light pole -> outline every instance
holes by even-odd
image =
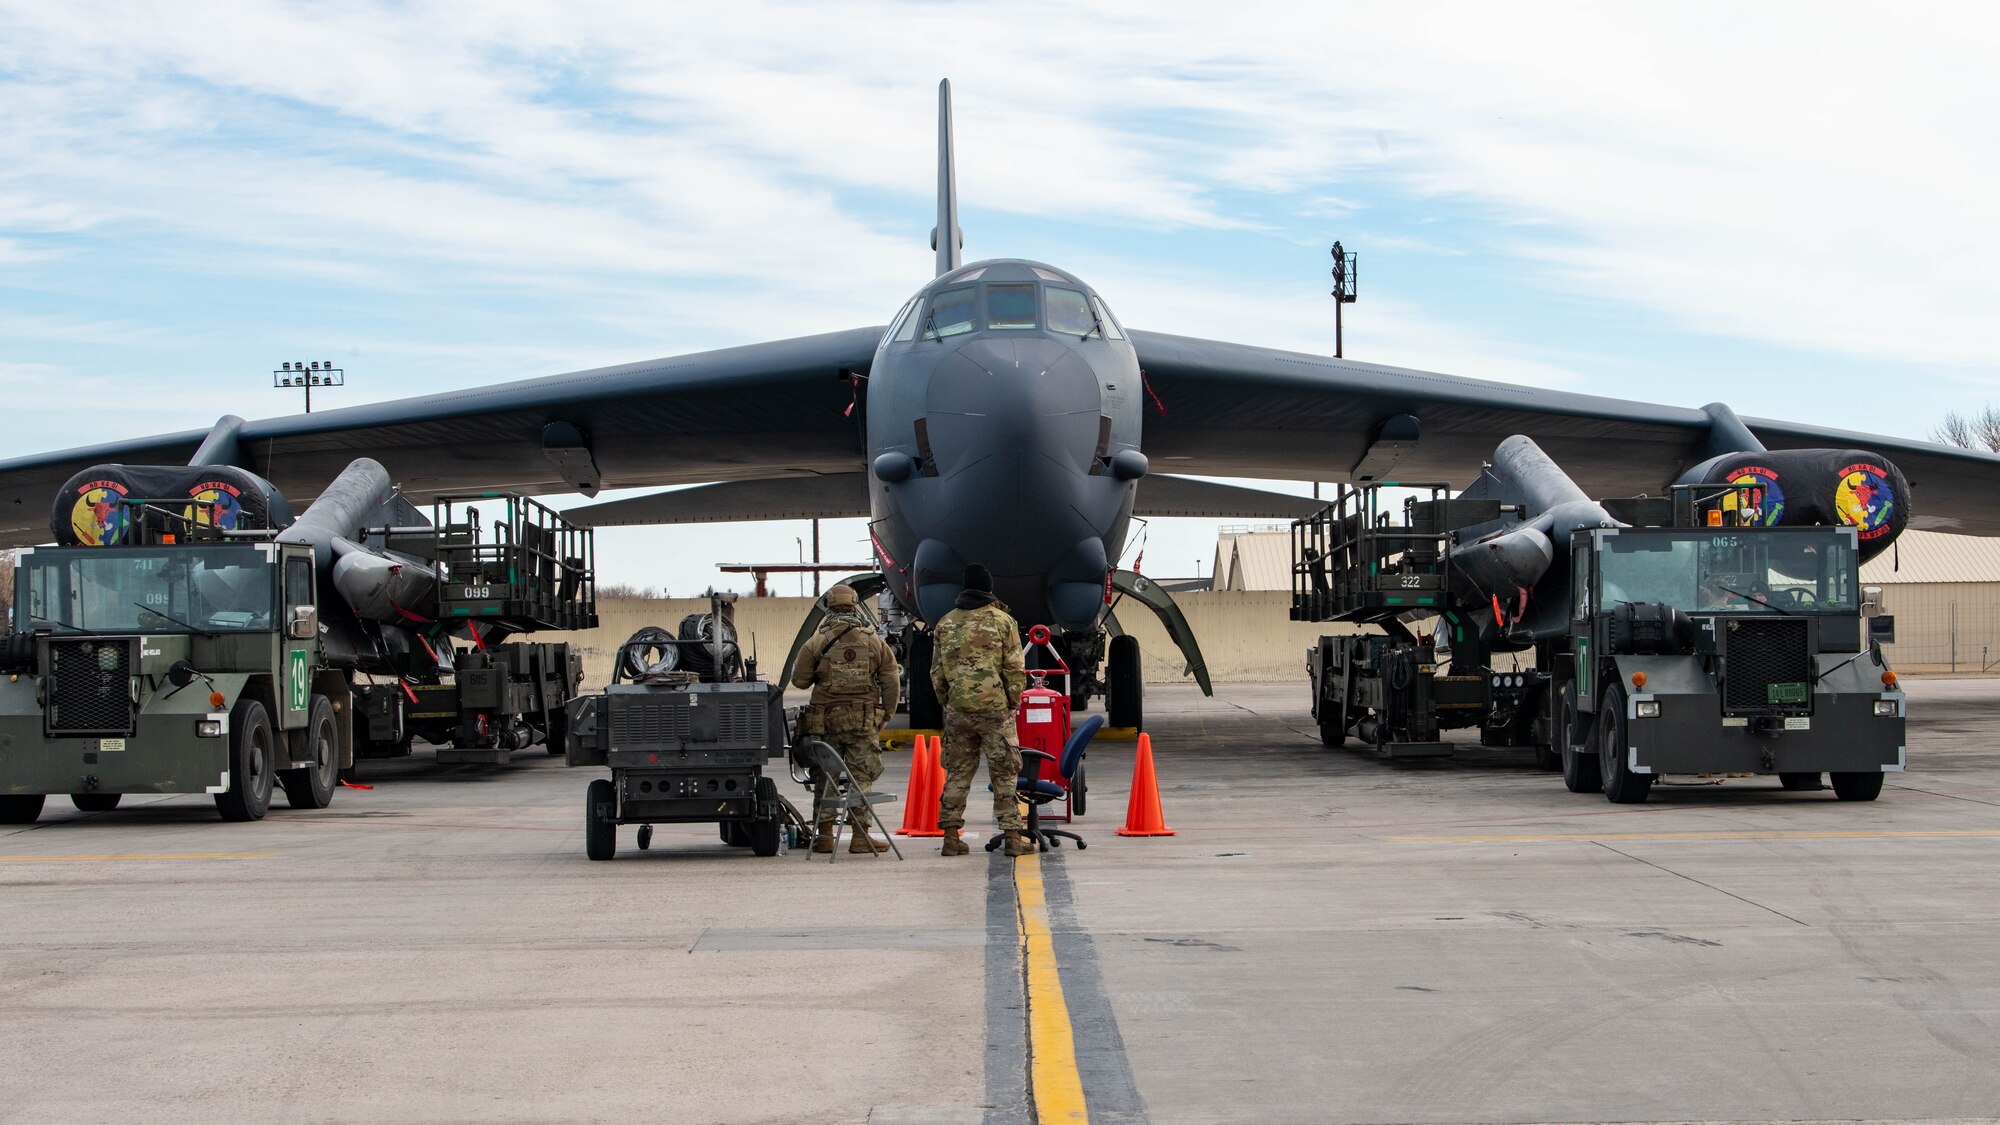
[[[1346,252],[1340,242],[1336,241],[1332,246],[1331,253],[1334,263],[1332,271],[1334,286],[1332,293],[1336,301],[1336,358],[1344,358],[1342,310],[1345,303],[1354,303],[1357,297],[1357,254]]]
[[[314,387],[335,387],[344,386],[344,370],[333,366],[330,361],[297,361],[282,363],[281,368],[273,371],[273,386],[277,388],[304,388],[305,412],[309,414],[311,409],[311,392]]]
[[[795,537],[795,544],[798,549],[798,557],[801,568],[799,575],[799,596],[804,597],[804,582],[805,576],[803,571],[804,557],[803,541],[801,537]]]

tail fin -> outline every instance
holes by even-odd
[[[938,210],[937,223],[932,232],[932,245],[937,254],[937,275],[941,276],[954,270],[961,264],[962,234],[958,224],[949,79],[940,81],[939,96]]]

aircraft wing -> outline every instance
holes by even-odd
[[[1712,411],[1556,391],[1166,334],[1129,332],[1159,409],[1148,409],[1144,447],[1155,471],[1275,479],[1445,481],[1461,488],[1472,481],[1503,437],[1528,434],[1592,495],[1660,494],[1685,468],[1707,456],[1739,447],[1709,445],[1717,417]],[[2000,456],[1917,441],[1750,418],[1740,421],[1769,448],[1857,448],[1877,452],[1902,468],[1913,490],[1911,527],[2000,536]]]
[[[235,445],[226,459],[266,476],[299,508],[356,456],[380,460],[412,499],[421,502],[443,492],[501,490],[541,493],[711,482],[797,473],[856,473],[864,467],[859,411],[847,412],[855,393],[842,371],[866,371],[883,328],[870,327],[326,411],[246,422],[227,418],[214,429],[0,460],[0,547],[46,543],[55,490],[77,470],[101,462],[186,464],[204,442]]]

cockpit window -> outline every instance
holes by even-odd
[[[1111,339],[1125,339],[1124,335],[1109,311],[1101,299],[1093,296],[1092,302],[1102,322],[1103,331]]]
[[[990,329],[1032,329],[1037,327],[1035,289],[1032,284],[992,284],[987,287],[987,324]]]
[[[947,290],[933,295],[924,316],[923,339],[935,339],[970,332],[975,329],[976,301],[977,289],[970,287]]]
[[[1039,277],[1046,281],[1061,283],[1068,283],[1069,279],[1053,271],[1037,267],[1031,267],[1032,271]]]
[[[912,314],[914,308],[918,302],[914,298],[911,302],[907,303],[899,314],[889,334],[894,341],[908,341],[914,337],[916,321]]]
[[[1085,337],[1098,333],[1099,326],[1085,295],[1079,291],[1050,286],[1046,291],[1048,328],[1051,332]]]

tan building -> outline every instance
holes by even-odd
[[[1286,525],[1270,525],[1251,528],[1223,528],[1219,533],[1210,589],[1220,592],[1291,591],[1291,529]]]
[[[1885,647],[1888,658],[1899,668],[1910,671],[2000,672],[2000,539],[1909,530],[1885,553],[1862,566],[1862,584],[1882,587],[1884,611],[1896,617],[1896,644]]]

